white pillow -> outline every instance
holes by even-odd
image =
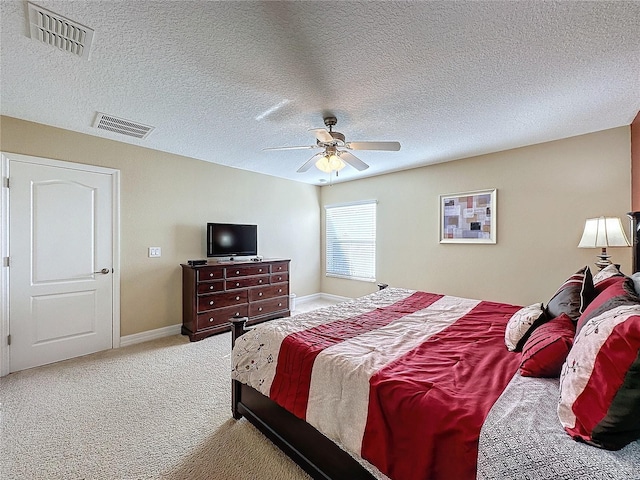
[[[520,351],[534,328],[543,322],[545,314],[542,303],[538,303],[522,308],[513,314],[507,324],[505,331],[505,344],[509,351]]]

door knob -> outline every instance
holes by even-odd
[[[104,268],[99,271],[95,272],[93,273],[95,274],[107,274],[111,271],[107,268]]]

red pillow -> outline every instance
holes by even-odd
[[[612,277],[606,281],[612,280],[604,290],[599,293],[596,297],[584,310],[577,322],[576,336],[589,320],[600,315],[604,312],[622,305],[634,305],[638,302],[638,298],[633,283],[630,278],[624,277]]]
[[[599,282],[597,286],[594,287],[596,291],[596,295],[598,295],[612,285],[615,284],[625,282],[623,281],[627,278],[621,274],[619,275],[611,276]]]
[[[618,265],[612,264],[606,267],[598,272],[593,276],[593,283],[596,293],[599,294],[600,293],[613,283],[616,283],[617,281],[624,280],[625,275],[621,273]]]
[[[524,345],[522,352],[522,359],[519,371],[522,376],[533,377],[559,377],[562,367],[573,344],[573,338],[575,334],[575,324],[568,315],[564,313],[535,329]]]

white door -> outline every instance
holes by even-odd
[[[11,342],[9,349],[9,360],[11,372],[91,353],[113,347],[113,246],[114,200],[113,175],[83,170],[81,165],[68,167],[60,162],[49,165],[9,159],[9,331]]]

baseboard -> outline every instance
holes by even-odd
[[[341,302],[351,300],[353,298],[341,296],[323,293],[322,293],[320,294],[322,299],[329,300],[337,302]]]
[[[302,303],[320,300],[328,300],[338,302],[349,300],[352,298],[334,295],[330,294],[322,293],[316,293],[314,294],[308,295],[296,298],[296,303]]]
[[[120,347],[136,344],[181,333],[182,324],[178,324],[169,326],[125,336],[120,338]]]

